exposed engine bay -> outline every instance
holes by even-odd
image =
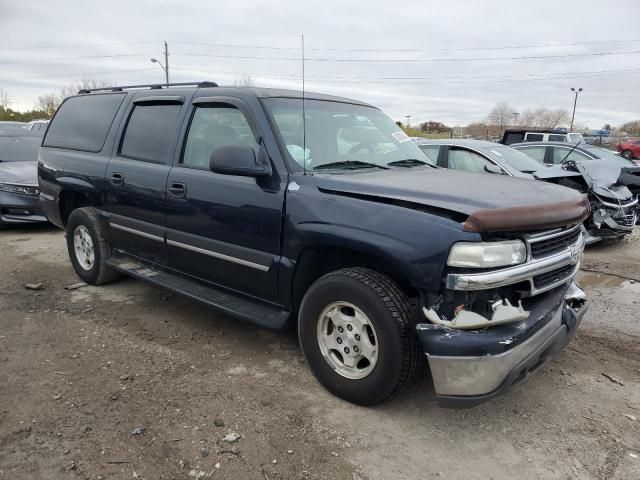
[[[640,167],[621,168],[606,160],[592,160],[579,162],[568,161],[558,165],[536,172],[535,178],[571,188],[586,194],[591,207],[591,217],[585,221],[586,237],[586,243],[590,244],[608,238],[619,238],[632,232],[633,228],[638,222],[640,211],[638,207],[638,195],[640,191]]]

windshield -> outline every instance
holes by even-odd
[[[582,145],[582,149],[602,159],[618,162],[616,163],[623,167],[635,166],[634,162],[618,155],[612,151],[604,148]]]
[[[518,171],[528,173],[537,171],[543,168],[541,164],[527,155],[512,148],[497,144],[496,145],[481,147],[480,150],[496,160],[499,163],[504,163],[508,166]]]
[[[321,100],[305,100],[306,138],[303,134],[302,109],[301,99],[271,98],[263,101],[274,118],[281,138],[286,148],[292,164],[312,170],[319,169],[323,171],[331,170],[375,168],[389,168],[389,163],[413,160],[399,165],[391,165],[392,168],[420,167],[426,164],[435,165],[421,151],[418,147],[392,120],[379,110],[373,107]]]
[[[0,162],[19,161],[35,161],[37,160],[39,148],[43,137],[29,136],[0,136]]]

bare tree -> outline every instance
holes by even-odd
[[[68,97],[76,94],[81,90],[99,88],[103,88],[115,86],[113,83],[103,80],[97,79],[83,79],[81,82],[73,83],[63,87],[57,92],[53,92],[42,95],[38,97],[35,107],[36,109],[44,112],[50,117],[53,115],[61,103]]]
[[[492,125],[499,126],[500,130],[504,129],[514,117],[515,112],[513,108],[509,106],[506,102],[499,102],[493,109],[490,113],[488,117],[488,122]]]
[[[84,79],[80,81],[82,82],[73,83],[61,88],[59,95],[60,104],[65,98],[70,96],[75,95],[81,90],[89,89],[102,88],[106,88],[114,85],[113,83],[102,79]]]
[[[248,74],[243,74],[238,77],[235,78],[234,83],[235,86],[241,86],[248,87],[255,86],[255,83],[252,76]]]
[[[43,112],[49,117],[53,116],[60,103],[58,96],[54,93],[50,93],[39,96],[34,108],[39,111]]]
[[[8,108],[10,101],[8,93],[4,90],[0,88],[0,108],[4,108],[4,109]]]
[[[569,123],[570,119],[569,111],[561,109],[552,110],[545,108],[538,108],[534,110],[530,109],[523,112],[521,118],[521,124],[526,127],[533,128],[554,128],[560,125]]]

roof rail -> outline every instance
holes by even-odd
[[[147,84],[139,85],[119,86],[84,89],[79,90],[77,94],[85,94],[102,91],[118,92],[131,89],[142,89],[146,88],[153,89],[160,89],[168,87],[191,86],[195,86],[199,88],[207,88],[218,87],[217,83],[209,81],[203,81],[201,82],[192,82],[161,84]]]

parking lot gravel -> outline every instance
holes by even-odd
[[[301,479],[368,480],[385,479],[640,479],[640,234],[622,241],[588,248],[579,279],[591,299],[591,307],[575,339],[564,352],[521,388],[472,410],[446,410],[436,406],[427,371],[414,386],[388,403],[372,408],[356,407],[330,395],[314,380],[301,355],[294,331],[274,332],[243,323],[161,289],[128,278],[103,287],[81,286],[68,260],[63,232],[50,227],[27,227],[0,231],[0,479]]]

